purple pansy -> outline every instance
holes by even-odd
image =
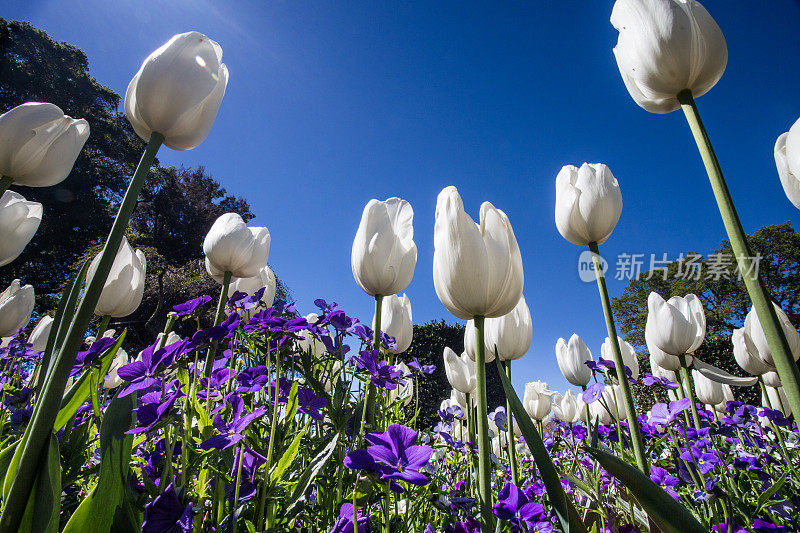
[[[176,305],[172,308],[174,312],[175,316],[184,316],[192,313],[202,306],[210,302],[212,299],[209,295],[204,295],[197,298],[189,300],[181,304]]]
[[[263,415],[267,410],[262,407],[258,407],[251,412],[245,414],[245,408],[244,401],[238,396],[233,396],[228,398],[231,408],[231,422],[224,422],[221,413],[216,414],[212,423],[219,433],[211,437],[202,443],[201,446],[205,451],[214,448],[222,450],[232,446],[239,442],[243,437],[244,430],[256,419]]]
[[[170,484],[165,491],[145,506],[142,533],[190,533],[193,527],[192,518],[193,507],[190,501],[185,508],[180,502],[175,491],[173,484]]]

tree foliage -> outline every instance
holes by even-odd
[[[444,347],[449,347],[459,354],[464,350],[464,336],[465,326],[448,324],[443,319],[413,326],[413,339],[409,350],[398,357],[400,361],[408,362],[415,358],[423,365],[431,364],[436,366],[436,370],[431,375],[424,375],[416,383],[419,395],[420,413],[417,426],[424,427],[433,427],[438,420],[437,412],[442,401],[450,396],[451,387],[446,376],[443,359]],[[487,398],[489,409],[492,410],[499,405],[505,405],[505,395],[497,372],[496,365],[487,363]],[[411,403],[409,407],[413,408],[415,404]]]
[[[737,375],[745,375],[734,359],[730,337],[734,329],[742,326],[751,303],[743,281],[740,277],[734,254],[728,241],[722,240],[718,249],[706,256],[693,252],[685,253],[678,260],[668,263],[663,270],[652,269],[631,280],[619,298],[611,299],[617,325],[622,336],[637,348],[643,368],[649,369],[649,359],[644,334],[648,309],[647,300],[650,292],[656,292],[666,299],[672,296],[684,296],[692,292],[699,297],[705,309],[707,322],[706,340],[696,353],[703,360]],[[800,324],[800,236],[788,222],[782,224],[764,226],[747,238],[757,259],[758,275],[764,282],[773,299],[787,314],[794,325]],[[754,388],[733,390],[738,400],[756,401]],[[637,385],[637,398],[642,405],[649,405],[652,401],[651,394],[642,387]]]

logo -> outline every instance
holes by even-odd
[[[583,282],[590,283],[596,281],[595,265],[594,264],[592,251],[587,250],[580,253],[578,264],[578,271],[579,277]],[[604,276],[608,269],[608,263],[603,257],[598,254],[598,258],[603,272]]]

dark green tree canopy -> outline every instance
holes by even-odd
[[[620,297],[612,299],[612,307],[621,336],[636,347],[643,369],[649,370],[649,359],[644,334],[648,310],[647,302],[650,292],[656,292],[666,299],[672,296],[683,296],[692,293],[699,297],[705,309],[707,324],[706,340],[696,353],[703,360],[737,375],[745,375],[734,359],[731,341],[732,330],[741,326],[752,304],[738,270],[733,252],[728,240],[722,240],[718,249],[707,255],[691,252],[683,254],[683,258],[665,265],[666,271],[656,269],[642,273],[638,278],[632,279]],[[763,280],[774,301],[781,306],[796,327],[800,322],[800,236],[788,222],[782,224],[765,226],[747,238],[757,259],[759,277]],[[733,390],[737,398],[756,403],[754,389]],[[636,395],[646,406],[653,400],[648,390],[647,395]],[[640,385],[637,390],[644,390]]]
[[[451,387],[446,376],[443,359],[444,348],[449,347],[459,354],[464,350],[464,336],[465,326],[448,324],[443,319],[413,326],[413,336],[412,343],[408,351],[399,355],[398,359],[406,363],[416,358],[422,365],[431,364],[437,366],[433,374],[423,376],[416,384],[418,388],[420,413],[418,427],[433,427],[438,421],[437,412],[442,401],[450,397]],[[490,411],[499,405],[505,405],[505,396],[495,364],[487,364],[487,400]],[[413,401],[408,408],[413,409]]]

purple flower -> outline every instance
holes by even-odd
[[[151,431],[155,425],[164,419],[171,411],[177,399],[186,396],[181,389],[180,381],[176,379],[166,389],[167,391],[162,400],[160,392],[153,392],[145,394],[141,397],[142,405],[136,409],[138,426],[125,432],[127,434],[136,434]]]
[[[679,385],[665,377],[657,376],[647,373],[643,379],[643,384],[649,387],[658,384],[671,389],[677,389]]]
[[[269,372],[266,366],[256,366],[240,370],[236,378],[236,379],[240,386],[235,390],[240,393],[245,392],[258,392],[266,385],[269,380]]]
[[[88,350],[79,352],[76,357],[75,362],[69,376],[73,376],[77,374],[84,368],[90,365],[104,354],[109,348],[115,344],[116,340],[111,337],[102,337],[92,342],[92,343]]]
[[[756,532],[761,533],[773,532],[776,533],[787,533],[790,531],[788,527],[779,526],[773,523],[765,521],[756,517],[753,524],[753,528]]]
[[[184,509],[175,492],[173,484],[170,484],[164,492],[158,496],[150,503],[145,506],[142,533],[188,533],[192,531],[192,514],[193,510],[191,501]]]
[[[405,426],[398,424],[390,424],[384,433],[369,433],[364,439],[371,445],[365,450],[356,450],[352,452],[345,458],[344,465],[351,469],[365,469],[380,474],[382,479],[392,482],[399,481],[404,481],[413,485],[422,486],[428,483],[428,479],[420,471],[428,462],[432,453],[432,448],[424,445],[415,445],[417,432]],[[403,492],[402,487],[396,483],[391,483],[392,489],[398,492]]]
[[[352,503],[345,503],[341,506],[339,515],[330,533],[354,533],[354,513]],[[361,510],[356,509],[358,525],[357,528],[357,533],[369,533],[371,530],[371,525],[369,520],[369,516],[364,514]]]
[[[318,411],[328,405],[328,400],[324,398],[316,396],[311,389],[299,386],[297,395],[298,405],[299,403],[298,411],[308,415],[316,420],[323,420],[323,415]]]
[[[207,295],[204,295],[197,298],[189,300],[181,304],[176,305],[172,308],[176,316],[184,316],[192,313],[200,307],[211,301],[211,297]]]
[[[500,490],[498,497],[498,502],[493,508],[494,515],[503,520],[511,522],[520,528],[523,528],[523,523],[527,525],[530,531],[532,526],[538,523],[544,514],[544,509],[542,505],[538,503],[530,501],[525,493],[519,490],[514,484],[508,483]]]
[[[673,487],[679,484],[680,480],[675,476],[670,475],[666,470],[657,466],[651,466],[650,479],[657,484],[675,499],[679,501],[679,494],[671,487]]]
[[[587,404],[590,404],[600,399],[605,388],[605,383],[597,383],[590,386],[583,392],[582,397],[583,401]]]
[[[435,371],[436,366],[432,364],[426,365],[421,365],[415,356],[412,361],[408,363],[408,366],[415,371],[430,375]]]
[[[720,461],[719,457],[713,450],[709,452],[704,452],[696,446],[692,445],[690,450],[685,448],[681,449],[684,451],[680,454],[680,458],[687,463],[694,463],[702,474],[705,474],[713,469]]]
[[[382,360],[379,360],[377,350],[366,350],[359,352],[360,357],[353,358],[358,369],[365,370],[371,375],[371,382],[376,386],[392,390],[397,389],[398,379],[402,376],[402,372],[398,371],[392,366]]]
[[[236,453],[232,469],[230,473],[231,478],[235,480],[238,472],[240,458],[242,462],[240,491],[239,494],[239,501],[243,502],[252,498],[256,493],[255,476],[257,471],[260,466],[266,463],[267,459],[260,454],[249,448],[245,447],[240,454]],[[230,486],[226,492],[229,498],[233,499],[235,495],[235,486]]]
[[[118,395],[123,397],[137,390],[145,389],[161,383],[155,376],[172,363],[177,357],[183,353],[189,343],[186,339],[169,345],[158,350],[155,350],[157,343],[147,347],[141,353],[141,360],[135,361],[119,368],[118,373],[119,377],[130,383]]]
[[[654,404],[651,410],[650,423],[666,426],[670,424],[680,413],[685,411],[690,408],[691,400],[687,398],[675,401],[671,401],[668,405],[664,403],[658,403]]]
[[[242,433],[253,421],[261,416],[267,411],[262,407],[255,408],[252,412],[245,414],[245,410],[244,401],[238,396],[231,396],[228,401],[230,402],[232,419],[230,423],[223,421],[221,413],[217,413],[214,418],[213,423],[219,434],[213,436],[202,443],[201,446],[205,451],[214,448],[222,450],[234,445],[240,441],[243,437]]]

